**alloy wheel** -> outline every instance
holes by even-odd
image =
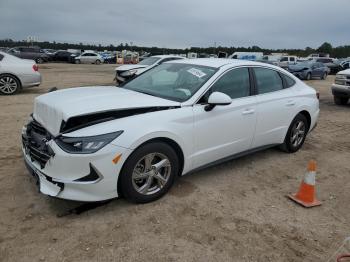
[[[132,183],[135,190],[139,193],[143,195],[150,195],[154,194],[158,192],[166,185],[169,180],[171,173],[171,164],[168,158],[164,154],[158,153],[149,153],[140,159],[137,163],[133,171],[132,176]]]
[[[2,93],[7,94],[12,94],[16,92],[18,87],[17,81],[12,77],[8,76],[5,76],[0,78],[0,89]]]
[[[304,122],[302,121],[296,121],[294,125],[291,134],[290,141],[293,147],[297,147],[303,142],[305,135],[306,127]]]

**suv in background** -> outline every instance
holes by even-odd
[[[42,62],[47,62],[50,60],[50,56],[46,54],[43,50],[37,47],[14,47],[7,51],[8,53],[23,59],[27,59],[36,60],[34,61],[38,64],[44,63]]]
[[[335,82],[332,86],[332,93],[334,97],[334,100],[335,104],[340,105],[345,105],[348,103],[350,96],[350,69],[349,69],[338,72],[336,75]]]

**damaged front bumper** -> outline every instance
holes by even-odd
[[[22,148],[25,162],[29,172],[37,178],[39,189],[41,193],[54,197],[65,199],[81,201],[100,201],[118,197],[118,177],[124,162],[131,152],[131,150],[111,144],[106,145],[105,147],[93,154],[70,154],[64,151],[57,145],[55,141],[42,132],[46,129],[38,130],[33,129],[29,123],[28,125],[31,131],[27,133],[27,126],[23,128],[22,135]],[[117,164],[112,161],[118,154],[122,155]]]

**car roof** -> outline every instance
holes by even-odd
[[[245,60],[234,59],[214,58],[198,58],[196,59],[192,59],[176,60],[168,62],[166,63],[183,63],[195,65],[205,66],[217,68],[227,65],[238,66],[257,66],[257,65],[261,66],[274,68],[274,66],[264,63],[257,62]]]

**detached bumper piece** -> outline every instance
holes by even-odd
[[[51,148],[47,143],[51,139],[51,135],[37,122],[34,120],[28,123],[26,131],[22,135],[22,140],[23,146],[27,154],[29,155],[32,162],[37,161],[40,166],[42,170],[50,158],[54,157],[55,154]]]
[[[25,159],[25,164],[29,172],[37,181],[37,186],[39,187],[39,191],[43,193],[44,194],[51,196],[57,196],[59,192],[61,192],[64,188],[64,183],[53,181],[51,177],[45,175],[45,174],[35,170],[32,166],[29,161]]]

